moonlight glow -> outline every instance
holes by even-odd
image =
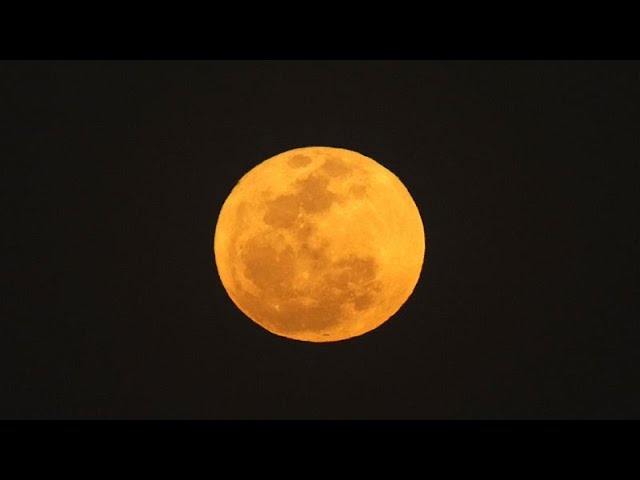
[[[262,162],[246,174],[230,193],[220,212],[214,237],[214,254],[222,284],[235,304],[252,320],[274,334],[302,341],[325,342],[342,340],[361,335],[378,327],[396,313],[411,294],[420,276],[425,252],[425,234],[419,211],[406,188],[394,174],[373,160],[354,151],[325,147],[308,147],[287,151]]]

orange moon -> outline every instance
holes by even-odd
[[[221,282],[235,305],[254,322],[274,334],[296,340],[314,342],[334,342],[360,336],[380,326],[396,313],[411,295],[419,279],[425,255],[425,232],[419,211],[409,192],[397,176],[374,160],[354,151],[329,147],[306,147],[286,151],[263,161],[243,176],[224,202],[218,218],[214,238],[214,256]]]

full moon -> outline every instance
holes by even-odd
[[[274,334],[296,340],[314,342],[333,342],[360,336],[380,326],[396,313],[411,295],[420,277],[425,253],[425,233],[419,210],[407,189],[397,176],[374,160],[354,151],[329,147],[306,147],[286,151],[263,161],[243,176],[226,199],[219,214],[214,237],[214,256],[221,282],[234,304],[254,322]]]

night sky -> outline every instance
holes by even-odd
[[[0,150],[2,158],[3,275],[0,311],[0,419],[565,419],[640,418],[640,318],[639,299],[640,61],[228,61],[0,61]],[[297,342],[270,334],[245,317],[230,300],[216,273],[212,245],[218,212],[236,182],[257,163],[285,150],[312,145],[349,148],[375,159],[401,178],[420,209],[427,236],[427,252],[420,282],[400,312],[378,329],[350,341],[325,344]]]

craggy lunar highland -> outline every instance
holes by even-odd
[[[397,312],[411,294],[419,278],[425,254],[425,234],[419,211],[406,188],[394,174],[373,160],[351,150],[326,147],[308,147],[287,151],[262,162],[242,177],[226,200],[219,215],[214,238],[215,260],[222,283],[234,303],[252,320],[274,334],[302,341],[331,342],[355,337],[375,329]]]

